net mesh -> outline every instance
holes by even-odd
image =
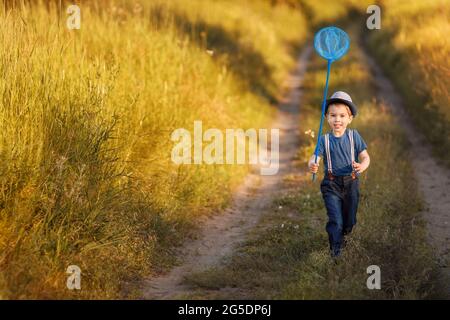
[[[315,49],[319,55],[328,60],[332,61],[337,60],[343,56],[347,51],[349,49],[350,41],[349,37],[346,32],[336,27],[327,27],[318,31],[315,36],[314,41],[314,45]]]

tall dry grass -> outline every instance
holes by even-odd
[[[195,232],[195,218],[226,206],[230,193],[248,169],[244,166],[221,165],[176,166],[170,161],[171,148],[170,133],[180,126],[192,130],[193,120],[202,120],[204,128],[258,128],[267,124],[274,111],[271,102],[276,101],[282,80],[294,62],[294,54],[306,34],[305,21],[301,14],[283,5],[272,7],[268,1],[217,1],[185,0],[157,1],[90,1],[81,3],[81,30],[68,30],[65,26],[65,12],[58,12],[58,2],[17,3],[12,7],[3,7],[0,13],[0,91],[2,95],[0,102],[0,298],[115,298],[120,296],[122,283],[136,281],[142,275],[160,271],[174,262],[173,248]],[[66,268],[74,263],[82,269],[82,291],[69,291],[66,287]]]
[[[382,11],[382,23],[381,30],[370,32],[369,37],[369,43],[370,47],[387,73],[394,81],[404,98],[408,111],[418,127],[426,136],[433,147],[435,153],[443,164],[450,165],[450,157],[449,153],[450,145],[450,41],[448,37],[450,30],[450,2],[443,0],[421,1],[388,0],[390,1],[379,1]]]

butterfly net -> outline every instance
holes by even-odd
[[[319,55],[328,60],[332,61],[337,60],[345,54],[349,48],[350,40],[346,32],[336,27],[326,27],[317,32],[314,39],[314,45],[315,49]]]

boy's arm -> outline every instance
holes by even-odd
[[[353,161],[353,167],[358,173],[362,173],[364,171],[369,167],[370,163],[370,157],[366,149],[361,152],[360,152],[358,156],[360,160],[360,163]]]

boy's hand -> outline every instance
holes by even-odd
[[[360,173],[362,170],[362,166],[361,164],[354,161],[352,161],[352,166],[354,170],[358,173]]]
[[[310,168],[309,166],[311,173],[316,173],[318,172],[319,164],[317,163],[312,162],[311,164],[310,162]]]

